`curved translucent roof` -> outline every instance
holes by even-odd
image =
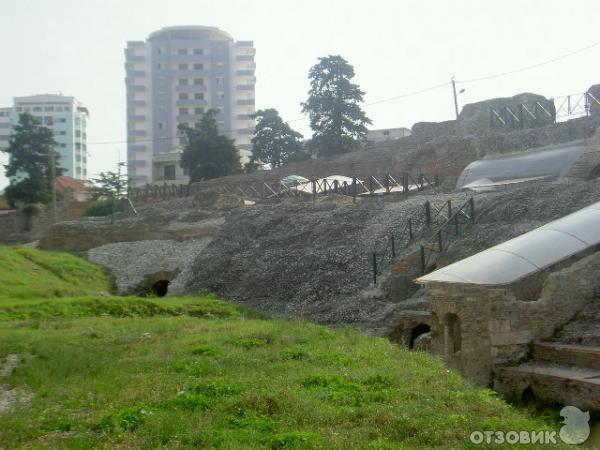
[[[495,158],[478,160],[471,163],[463,170],[457,182],[457,189],[472,188],[476,189],[482,185],[488,186],[506,184],[513,184],[522,180],[528,180],[548,178],[555,179],[565,174],[579,156],[588,149],[583,142],[573,142],[550,147],[537,151],[529,151]]]
[[[421,277],[415,280],[419,283],[436,282],[461,283],[484,285],[506,285],[544,269],[580,252],[600,243],[600,202],[599,202],[503,243]]]

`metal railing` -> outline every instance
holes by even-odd
[[[435,233],[436,234],[448,224],[457,220],[457,214],[464,213],[465,209],[465,205],[470,205],[470,217],[474,217],[474,203],[472,197],[453,211],[452,201],[448,200],[438,205],[433,205],[430,201],[426,201],[418,211],[407,219],[402,227],[396,232],[392,231],[378,248],[373,249],[371,257],[372,271],[372,277],[373,285],[376,286],[378,278],[388,266],[392,265],[396,259],[398,251],[407,247],[426,231],[429,230],[438,223],[440,224]],[[423,251],[421,251],[421,257],[423,258]],[[423,266],[423,259],[420,265]]]
[[[470,224],[475,224],[476,219],[475,214],[474,197],[470,198],[453,211],[449,203],[449,214],[447,219],[420,247],[421,274],[425,274],[435,269],[435,264],[440,254],[450,246],[448,236],[458,237],[460,234],[461,225]]]
[[[557,119],[564,118],[591,116],[592,107],[596,108],[600,107],[600,100],[590,92],[563,96],[551,99],[553,105],[543,104],[539,101],[526,103],[518,103],[500,108],[490,108],[490,123],[491,129],[522,129],[529,128],[549,123],[556,123]]]
[[[314,178],[307,181],[281,182],[249,182],[229,185],[220,187],[221,192],[239,194],[252,198],[268,199],[288,197],[301,197],[312,196],[313,200],[318,196],[336,194],[351,196],[355,202],[359,196],[380,195],[395,193],[408,194],[412,192],[418,192],[438,186],[439,182],[437,174],[423,174],[413,175],[409,173],[404,173],[397,176],[386,174],[382,177],[369,176],[364,180],[354,177],[348,178],[349,181],[340,179]]]

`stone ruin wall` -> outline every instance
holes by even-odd
[[[428,288],[428,295],[431,301],[432,351],[447,360],[449,364],[480,384],[491,385],[494,366],[518,363],[527,357],[532,341],[550,338],[558,328],[566,324],[589,302],[600,293],[600,281],[597,276],[600,266],[600,252],[596,252],[560,269],[548,274],[538,299],[534,301],[518,301],[510,287],[493,287],[446,283],[431,283]],[[460,338],[460,349],[457,353],[448,348],[447,328],[454,326],[446,319],[454,315],[458,318]]]

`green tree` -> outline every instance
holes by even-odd
[[[52,162],[54,166],[54,176],[60,176],[63,172],[59,165],[60,155],[55,151],[56,143],[51,129],[42,125],[34,116],[25,113],[19,115],[19,121],[10,137],[8,149],[2,150],[9,155],[9,163],[4,165],[6,176],[11,180],[5,191],[6,198],[10,205],[14,207],[20,204],[49,203],[52,198]]]
[[[190,182],[194,182],[239,173],[241,169],[239,152],[235,146],[234,141],[219,133],[216,121],[217,110],[211,109],[204,113],[198,128],[192,128],[186,125],[180,125],[179,130],[186,136],[186,143],[183,150],[180,164],[182,168],[187,169],[190,177]]]
[[[277,110],[271,108],[257,111],[253,116],[257,120],[252,141],[252,162],[260,160],[261,162],[270,164],[274,168],[282,166],[291,160],[296,160],[302,157],[303,152],[302,135],[291,128],[288,123],[284,123]]]
[[[127,193],[129,182],[128,177],[120,171],[114,172],[110,171],[106,172],[100,172],[98,178],[93,178],[90,180],[94,183],[94,187],[90,191],[92,198],[96,199],[103,198],[107,199],[110,198],[114,198],[118,199],[123,197]]]
[[[338,55],[332,55],[319,58],[318,62],[309,70],[310,88],[307,101],[302,103],[303,111],[309,115],[311,128],[314,133],[310,144],[318,150],[319,156],[348,152],[359,146],[361,142],[365,140],[367,131],[366,125],[372,123],[358,104],[363,101],[364,92],[359,87],[351,81],[355,74],[354,69],[345,59]]]

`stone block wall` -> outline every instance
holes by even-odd
[[[600,280],[597,276],[600,266],[600,251],[577,260],[564,268],[548,273],[538,300],[525,302],[517,300],[510,287],[495,287],[446,283],[430,283],[428,292],[431,302],[432,351],[447,360],[450,365],[463,372],[466,376],[483,385],[491,385],[493,367],[498,365],[515,364],[527,357],[531,341],[550,338],[557,329],[567,323],[590,301],[600,294]],[[450,344],[458,340],[452,337],[452,328],[457,319],[459,323],[460,350],[453,351]]]

